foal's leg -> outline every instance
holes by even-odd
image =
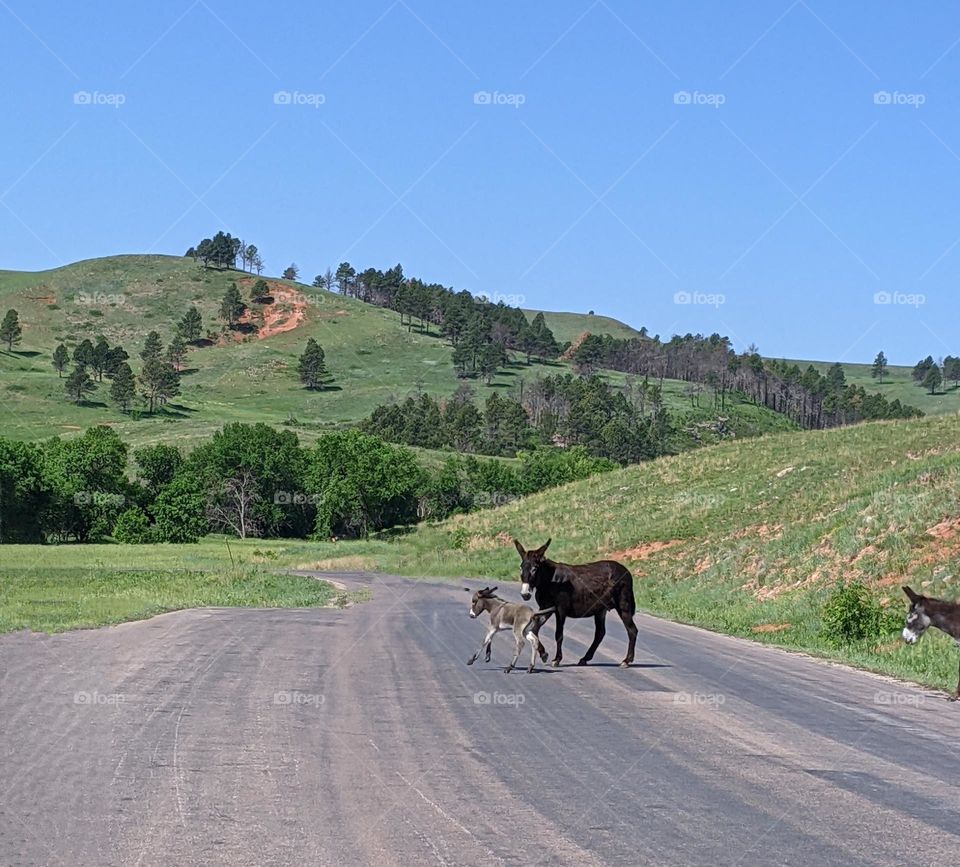
[[[562,646],[564,622],[565,618],[557,610],[556,615],[555,628],[556,650],[555,657],[552,663],[553,667],[559,667],[562,657]]]
[[[585,665],[591,661],[595,653],[605,634],[605,626],[606,610],[595,615],[595,635],[593,640],[585,655],[579,660],[578,665]]]
[[[505,669],[505,673],[510,673],[514,667],[521,652],[524,640],[522,634],[515,634],[515,653],[511,661]]]
[[[633,619],[633,610],[625,609],[620,609],[618,612],[625,627],[628,634],[628,646],[627,653],[624,659],[620,664],[620,667],[627,667],[634,662],[635,647],[638,631]]]
[[[539,640],[535,632],[531,630],[528,630],[525,637],[531,646],[531,660],[527,672],[531,673],[535,670],[538,651]],[[546,657],[545,652],[542,657],[545,662]]]
[[[480,654],[486,646],[486,661],[489,662],[491,650],[490,646],[492,638],[496,631],[495,629],[490,628],[484,638],[480,647],[467,662],[468,665],[472,665],[476,661]]]

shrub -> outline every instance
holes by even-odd
[[[133,507],[120,514],[113,529],[113,537],[116,542],[123,544],[143,544],[152,541],[152,535],[148,517],[139,507]]]
[[[884,608],[860,581],[847,584],[839,584],[828,597],[821,612],[822,632],[830,643],[838,646],[865,639],[874,638],[884,635],[899,628],[899,622],[894,612]]]

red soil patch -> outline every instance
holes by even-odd
[[[667,542],[657,541],[641,544],[634,547],[613,552],[608,557],[617,560],[623,559],[636,561],[643,560],[665,549],[681,544],[683,540],[672,540]]]
[[[584,331],[575,338],[565,352],[561,355],[561,359],[569,361],[573,358],[573,354],[586,339],[586,338],[590,336],[590,331]]]

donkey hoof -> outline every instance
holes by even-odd
[[[578,666],[586,666],[589,662],[590,660],[586,657],[582,658],[577,662]]]
[[[541,662],[545,664],[548,662],[548,656],[546,652],[545,652],[540,655]]]
[[[560,661],[561,660],[557,659],[552,662],[552,667],[557,668],[559,668],[560,664]]]
[[[468,666],[471,665],[475,662],[476,658],[477,657],[473,657],[469,659],[468,659],[466,663]]]
[[[504,668],[504,672],[505,674],[509,674],[512,670],[512,667],[510,666],[506,666],[508,667]]]
[[[628,660],[623,660],[619,665],[620,668],[629,668],[631,664],[632,661]]]
[[[527,671],[528,675],[529,673],[533,673],[535,671],[535,667],[532,665],[528,667]]]

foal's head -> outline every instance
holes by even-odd
[[[468,592],[473,592],[470,608],[470,617],[475,618],[481,614],[486,610],[490,600],[495,599],[496,586],[492,587],[486,587],[481,590],[474,592],[469,588],[463,588]]]
[[[915,644],[931,624],[931,618],[924,609],[927,598],[914,592],[908,585],[902,588],[911,603],[907,616],[905,626],[902,632],[902,637],[907,644]]]
[[[533,589],[537,588],[538,573],[545,558],[545,553],[552,540],[548,539],[546,543],[539,548],[526,551],[518,540],[513,540],[516,548],[521,557],[521,597],[525,600],[530,600]]]

